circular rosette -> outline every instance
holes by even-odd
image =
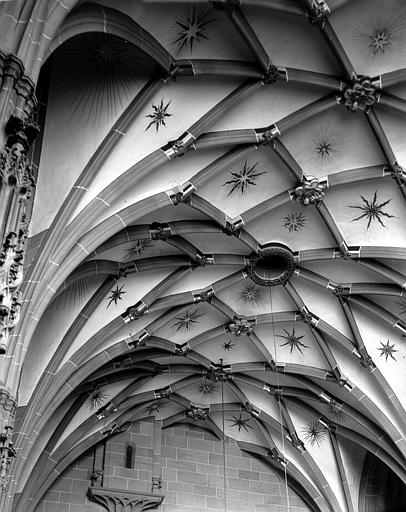
[[[274,286],[286,283],[294,273],[295,265],[295,260],[292,251],[285,245],[276,243],[272,243],[265,246],[251,257],[247,268],[249,277],[255,282],[262,286]]]

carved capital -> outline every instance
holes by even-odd
[[[145,510],[149,510],[156,509],[162,502],[165,496],[161,496],[155,493],[141,493],[130,491],[124,491],[103,487],[104,488],[94,486],[88,489],[87,496],[89,500],[98,504],[105,508],[109,512],[141,512]]]

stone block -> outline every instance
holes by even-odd
[[[139,479],[142,480],[151,481],[152,479],[152,471],[150,470],[141,470],[140,468],[139,473]]]
[[[207,452],[211,452],[214,450],[213,443],[212,441],[209,441],[201,439],[187,438],[187,447],[192,450],[195,450]]]
[[[70,493],[61,492],[60,495],[60,503],[77,504],[83,504],[86,496],[82,494]]]
[[[178,478],[177,477],[176,471],[173,470],[175,469],[169,468],[163,468],[162,471],[162,476],[163,480],[168,481],[177,481]]]
[[[83,457],[82,457],[78,460],[76,465],[77,469],[81,469],[92,470],[93,466],[93,457],[87,456]]]
[[[248,502],[244,501],[234,500],[228,500],[229,508],[230,511],[235,512],[256,512],[256,505],[253,503]]]
[[[207,497],[206,501],[207,505],[207,509],[208,508],[219,510],[224,510],[224,500],[219,498]]]
[[[43,501],[59,502],[60,500],[60,492],[51,490],[47,492],[43,499],[45,500]]]
[[[189,506],[194,507],[201,507],[204,509],[206,505],[206,497],[204,496],[190,494],[178,493],[177,498],[177,504]]]
[[[48,502],[44,502],[44,512],[69,512],[69,504],[61,503]]]
[[[227,489],[227,498],[236,500],[239,499],[239,493],[240,491],[232,489]],[[216,490],[216,494],[218,498],[222,498],[224,501],[224,488],[217,488]]]
[[[278,475],[274,473],[264,473],[260,472],[260,480],[262,481],[276,483],[280,483],[281,485],[282,481],[281,479]]]
[[[137,469],[130,469],[119,467],[114,467],[113,477],[114,476],[127,478],[138,479],[139,477],[139,470]]]
[[[104,482],[104,486],[107,487],[118,489],[127,489],[127,478],[107,476],[109,477],[105,477]]]
[[[176,447],[174,447],[165,445],[161,447],[161,454],[162,458],[167,458],[176,459]]]
[[[193,485],[193,494],[209,496],[216,497],[216,488],[210,486],[196,485],[197,484]]]
[[[139,447],[152,448],[153,438],[150,436],[139,434],[134,434],[132,437],[132,442],[134,442],[136,446],[136,451],[138,446]]]
[[[226,467],[242,469],[250,470],[251,468],[250,460],[246,458],[242,457],[234,456],[230,455],[226,457]]]
[[[179,469],[183,470],[196,472],[197,470],[197,464],[193,462],[189,462],[181,460],[181,461],[176,460],[172,459],[167,459],[167,467],[170,468]]]
[[[249,482],[250,484],[249,488],[252,492],[268,494],[274,496],[280,496],[281,494],[281,484],[277,484],[268,482],[254,481],[253,480]]]
[[[54,483],[52,487],[53,491],[60,491],[71,492],[72,490],[72,479],[70,478],[58,478]],[[87,476],[87,472],[88,471],[84,472],[84,475]],[[84,481],[88,482],[87,478]]]
[[[89,481],[77,480],[73,480],[71,492],[78,494],[83,494],[85,495],[89,486],[90,486],[90,482]]]
[[[224,484],[224,480],[222,476],[210,475],[208,475],[208,485],[212,487],[221,488],[223,488]]]
[[[182,460],[194,462],[205,463],[207,464],[209,461],[209,454],[205,452],[202,452],[191,450],[181,448],[177,448],[177,458],[178,460]]]
[[[209,453],[209,459],[208,463],[211,465],[219,466],[223,466],[223,455],[218,453]]]
[[[240,500],[258,504],[264,504],[265,502],[265,495],[259,493],[255,493],[244,491],[239,491],[239,498]]]
[[[208,483],[208,475],[204,474],[200,474],[192,472],[178,470],[177,473],[177,481],[179,482],[183,482],[203,485],[207,485]]]
[[[251,480],[259,481],[260,479],[259,472],[246,470],[242,469],[238,469],[238,477],[241,478]]]
[[[192,493],[193,491],[193,486],[191,483],[181,482],[168,482],[168,490],[173,491],[185,493]]]
[[[196,464],[196,472],[201,473],[213,474],[213,471],[215,474],[215,468],[207,464]]]
[[[228,484],[228,487],[231,489],[245,490],[249,491],[249,483],[251,483],[247,480],[235,478],[230,478],[230,476],[227,480]]]
[[[176,435],[174,435],[166,434],[165,446],[171,446],[177,448],[186,448],[187,446],[188,439],[183,435],[182,436]]]

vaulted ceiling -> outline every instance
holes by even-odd
[[[287,472],[314,501],[314,511],[356,511],[363,458],[367,450],[374,453],[406,483],[405,357],[406,303],[403,295],[406,278],[405,170],[406,54],[406,8],[401,1],[305,1],[283,0],[200,3],[106,0],[96,3],[80,2],[64,20],[46,55],[46,112],[24,292],[25,301],[18,333],[29,343],[21,376],[17,430],[19,455],[14,473],[21,496],[15,511],[31,511],[59,472],[100,439],[96,435],[151,415],[163,420],[163,427],[182,421],[198,423],[221,437],[224,414],[226,435],[236,439],[243,449],[260,455]]]

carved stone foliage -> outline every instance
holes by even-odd
[[[367,77],[356,77],[353,82],[344,89],[340,100],[347,108],[351,112],[361,111],[362,112],[368,112],[372,105],[373,105],[379,101],[380,94],[378,84],[374,80]]]
[[[87,495],[89,500],[94,502],[102,506],[109,512],[138,512],[155,509],[162,503],[164,497],[157,494],[144,493],[140,493],[129,491],[120,491],[103,487],[89,487]]]
[[[17,323],[19,319],[20,301],[18,287],[22,281],[23,275],[23,266],[29,219],[27,215],[27,205],[32,189],[35,185],[35,181],[31,166],[26,156],[26,152],[38,132],[38,126],[29,119],[22,119],[12,116],[5,127],[8,137],[6,146],[0,153],[0,232],[4,233],[0,248],[0,353],[4,354],[7,350],[9,332]]]
[[[235,336],[248,335],[252,333],[253,329],[253,324],[250,320],[242,318],[235,318],[232,322],[228,324],[227,328],[229,332],[233,334]]]
[[[185,412],[185,416],[195,421],[203,421],[207,420],[208,414],[208,409],[204,408],[198,407],[191,405],[189,409]]]
[[[311,23],[315,23],[323,21],[330,13],[330,9],[325,0],[312,0],[311,6],[311,10],[308,14]]]
[[[313,176],[303,176],[302,183],[300,186],[296,187],[292,194],[294,199],[304,206],[307,206],[311,204],[317,206],[320,204],[324,197],[324,190],[325,186],[319,181],[319,179]]]
[[[13,427],[6,425],[4,429],[0,434],[0,488],[6,488],[8,481],[8,470],[11,463],[11,459],[15,457],[16,453],[11,440],[10,432]]]

